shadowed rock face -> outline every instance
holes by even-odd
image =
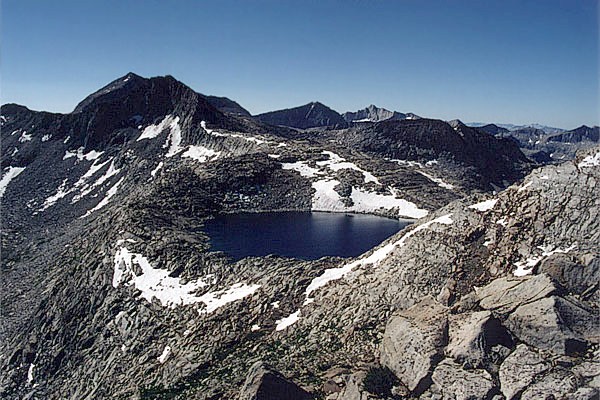
[[[220,111],[226,113],[247,117],[251,117],[251,114],[238,103],[226,97],[208,96],[207,97],[208,102]]]
[[[318,102],[313,102],[299,107],[269,112],[267,113],[256,115],[255,118],[263,122],[273,125],[279,125],[302,129],[320,127],[343,128],[348,125],[342,116],[328,107]]]
[[[244,385],[240,391],[239,400],[278,400],[282,399],[297,400],[308,400],[313,398],[309,393],[302,389],[292,382],[286,379],[279,373],[267,365],[261,362],[258,362],[249,369]]]
[[[2,106],[2,175],[11,177],[2,197],[2,242],[0,306],[0,397],[8,399],[37,398],[150,398],[195,399],[236,398],[244,393],[271,394],[286,390],[299,395],[327,393],[328,399],[378,398],[365,390],[426,399],[455,395],[464,398],[488,398],[501,393],[510,398],[568,397],[593,394],[598,387],[597,340],[599,222],[597,149],[578,155],[575,161],[534,170],[520,182],[493,196],[478,192],[466,165],[483,170],[486,164],[472,152],[478,142],[484,154],[499,153],[508,157],[504,172],[490,172],[487,179],[509,176],[523,156],[498,147],[504,143],[484,133],[437,121],[387,121],[366,127],[311,132],[313,139],[295,140],[288,129],[271,127],[248,118],[221,113],[183,85],[162,77],[156,81],[133,77],[117,80],[69,115],[36,112],[17,105]],[[270,256],[233,261],[210,251],[203,223],[220,212],[312,209],[319,181],[339,180],[332,190],[347,204],[357,192],[405,199],[428,211],[428,215],[357,259],[325,258],[309,262]],[[427,368],[408,368],[407,354],[416,359],[426,344]],[[367,131],[388,140],[389,154],[365,138]],[[168,100],[143,108],[138,91]],[[131,114],[116,112],[112,121],[106,111],[130,103]],[[407,164],[383,158],[414,155],[418,163]],[[125,90],[131,80],[131,97],[110,93]],[[390,208],[371,211],[397,216]],[[273,367],[252,367],[260,359]],[[452,184],[442,186],[426,175]]]

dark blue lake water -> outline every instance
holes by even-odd
[[[211,250],[223,252],[235,260],[250,256],[265,256],[270,254],[307,260],[313,260],[325,256],[355,257],[363,253],[397,232],[409,224],[410,222],[367,215],[315,212],[274,212],[270,213],[245,213],[220,215],[206,224],[205,231],[211,239]]]

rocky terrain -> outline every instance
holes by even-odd
[[[69,115],[38,112],[16,105],[1,106],[2,291],[0,297],[0,397],[8,399],[254,399],[277,398],[302,399],[476,399],[597,398],[600,375],[598,338],[599,210],[600,148],[583,151],[572,161],[539,168],[523,156],[515,142],[460,124],[426,119],[382,121],[358,126],[302,130],[268,125],[231,107],[231,103],[201,95],[171,77],[145,78],[129,73],[84,99]],[[272,256],[231,260],[211,250],[202,226],[212,216],[225,212],[274,210],[359,212],[415,219],[415,223],[356,259],[324,258],[311,262]]]
[[[561,162],[574,159],[576,154],[580,150],[584,150],[598,145],[600,138],[600,129],[598,126],[590,127],[583,125],[577,128],[570,130],[559,130],[555,128],[539,127],[532,126],[528,127],[514,127],[510,130],[493,124],[488,124],[477,128],[482,130],[498,137],[510,138],[514,140],[528,157],[537,162],[543,164]]]
[[[395,111],[390,111],[386,109],[378,107],[372,104],[364,109],[353,112],[346,112],[342,114],[343,118],[350,123],[378,122],[386,120],[391,120],[416,119],[421,118],[412,113],[402,113]]]

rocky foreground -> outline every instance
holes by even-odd
[[[323,132],[294,131],[262,125],[236,111],[235,115],[221,113],[200,95],[174,81],[125,76],[85,99],[71,115],[39,113],[15,106],[3,107],[2,138],[3,185],[0,374],[0,397],[8,399],[387,399],[391,398],[434,399],[595,399],[600,385],[599,314],[599,210],[600,148],[592,149],[563,164],[537,168],[518,183],[494,194],[490,189],[519,179],[532,167],[515,146],[471,128],[430,120],[403,120]],[[223,254],[210,252],[203,226],[207,219],[221,212],[318,209],[414,217],[417,222],[357,259],[325,258],[310,262],[271,256],[230,261]],[[371,134],[389,144],[380,149]],[[428,130],[433,129],[444,143],[434,141]]]

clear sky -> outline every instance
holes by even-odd
[[[598,0],[445,0],[339,0],[237,0],[202,1],[104,0],[1,0],[1,103],[16,102],[38,110],[69,112],[86,95],[130,71],[146,77],[171,74],[200,93],[227,96],[254,113],[296,106],[318,100],[341,112],[373,105],[434,118],[523,124],[539,123],[566,128],[599,123],[599,65]]]

